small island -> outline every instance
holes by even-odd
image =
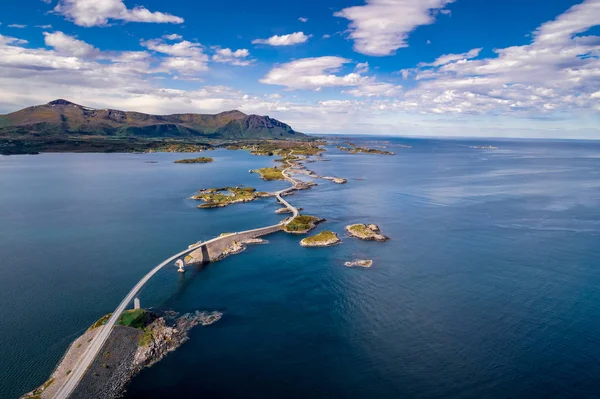
[[[347,267],[358,267],[369,268],[373,265],[373,261],[371,260],[355,260],[353,261],[348,261],[343,264]]]
[[[300,245],[304,247],[326,247],[330,246],[335,245],[341,242],[341,239],[337,235],[337,234],[331,231],[323,231],[315,235],[305,238],[300,241]]]
[[[222,188],[213,188],[201,190],[191,198],[197,200],[201,200],[205,202],[197,207],[201,209],[223,207],[224,207],[234,203],[248,202],[253,201],[258,198],[267,197],[271,195],[271,194],[264,192],[257,192],[255,188],[249,187],[226,187]]]
[[[391,155],[395,155],[394,153],[389,151],[383,150],[364,147],[359,147],[352,143],[346,143],[350,146],[346,147],[342,146],[337,146],[338,149],[352,154],[356,154],[363,153],[368,154]]]
[[[276,180],[285,180],[285,178],[282,172],[282,170],[275,167],[267,167],[259,169],[249,171],[252,173],[259,173],[261,177],[261,179],[269,181]]]
[[[314,216],[304,215],[298,215],[289,222],[289,223],[284,226],[283,231],[294,234],[304,234],[314,229],[317,225],[325,220]]]
[[[207,157],[196,157],[198,158],[183,159],[174,161],[174,163],[190,164],[195,163],[208,163],[213,162],[213,158]]]
[[[374,224],[368,224],[370,225],[362,224],[353,224],[345,227],[346,231],[352,236],[364,240],[371,240],[383,242],[388,240],[389,238],[381,234],[378,226]]]

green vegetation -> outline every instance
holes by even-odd
[[[285,178],[282,172],[282,170],[275,167],[266,167],[259,169],[255,170],[255,172],[258,172],[263,180],[269,180],[267,181],[278,180],[285,180]]]
[[[183,164],[192,163],[208,163],[213,162],[213,158],[207,157],[196,157],[198,158],[184,159],[174,161],[174,163],[185,163]]]
[[[338,237],[334,232],[330,231],[323,231],[315,235],[304,238],[301,242],[302,245],[311,246],[328,245],[332,245],[340,241]]]
[[[314,216],[304,215],[299,215],[294,218],[291,222],[284,226],[284,231],[289,232],[300,233],[304,233],[309,231],[313,229],[320,220],[320,219]]]
[[[234,203],[252,201],[260,197],[268,196],[268,194],[264,192],[256,192],[255,188],[247,187],[227,187],[223,188],[213,188],[202,190],[196,195],[191,198],[204,201],[206,204],[199,205],[198,208],[207,208],[222,207]]]
[[[127,310],[118,318],[117,324],[120,325],[132,327],[137,328],[142,328],[145,326],[146,314],[146,310],[142,309],[135,309],[131,310]]]
[[[104,325],[105,325],[108,320],[112,314],[113,313],[110,313],[102,317],[88,328],[88,331]]]
[[[348,230],[352,233],[354,233],[361,236],[372,236],[376,234],[375,232],[370,229],[364,224],[356,224],[348,227]]]
[[[138,340],[138,345],[141,346],[147,346],[152,341],[153,337],[152,330],[149,328],[144,328],[143,331]]]

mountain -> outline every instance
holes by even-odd
[[[0,115],[0,136],[17,135],[53,136],[60,135],[83,135],[129,137],[165,137],[182,138],[205,137],[225,139],[274,139],[305,138],[304,134],[295,131],[288,125],[267,116],[247,115],[237,110],[224,112],[217,114],[193,114],[155,115],[136,112],[129,112],[111,109],[96,109],[83,106],[61,99],[43,105],[33,106],[5,115]]]

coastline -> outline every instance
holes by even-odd
[[[62,386],[52,384],[56,390],[53,397],[67,399],[78,389],[80,383],[88,375],[87,371],[92,363],[96,361],[99,352],[107,345],[118,318],[125,310],[128,305],[142,288],[158,271],[178,258],[186,256],[184,264],[189,265],[217,261],[229,255],[241,252],[242,248],[238,247],[240,242],[256,239],[260,237],[283,229],[299,215],[299,210],[283,199],[283,195],[288,195],[294,191],[309,188],[305,183],[291,177],[289,171],[293,168],[305,168],[296,160],[290,160],[284,157],[283,162],[288,165],[280,172],[285,180],[291,183],[290,187],[273,193],[278,202],[288,209],[292,215],[275,225],[219,236],[207,241],[190,246],[185,250],[169,258],[150,271],[139,281],[107,320],[104,326],[99,327],[99,332],[91,338],[89,345],[64,380]],[[123,388],[113,391],[120,392]],[[44,388],[41,393],[43,398]],[[292,150],[287,155],[291,155]],[[56,368],[61,368],[60,364]]]

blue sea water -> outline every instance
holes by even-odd
[[[326,161],[306,164],[317,173],[348,178],[345,186],[317,179],[318,187],[288,197],[292,203],[328,220],[317,229],[340,233],[343,243],[331,248],[304,248],[298,245],[299,237],[280,233],[268,237],[270,244],[253,246],[243,253],[182,275],[172,268],[162,270],[140,295],[143,306],[187,312],[199,309],[224,311],[225,315],[217,324],[192,330],[189,342],[132,380],[125,398],[231,397],[262,398],[342,397],[347,398],[577,398],[600,397],[596,382],[600,367],[600,142],[484,141],[364,138],[365,145],[393,150],[397,156],[350,155],[329,146]],[[270,158],[252,156],[242,151],[216,150],[213,164],[195,165],[172,164],[182,154],[52,154],[0,157],[0,398],[13,398],[44,382],[71,341],[98,318],[112,310],[146,270],[190,244],[226,232],[272,224],[282,219],[272,198],[213,210],[198,210],[188,197],[198,188],[243,184],[270,191],[287,186],[282,182],[263,182],[247,170],[271,164]],[[357,222],[376,223],[391,240],[383,243],[361,241],[344,236],[344,225]],[[344,268],[343,262],[355,259],[374,259],[372,269]],[[499,149],[476,149],[469,146],[492,144]]]

